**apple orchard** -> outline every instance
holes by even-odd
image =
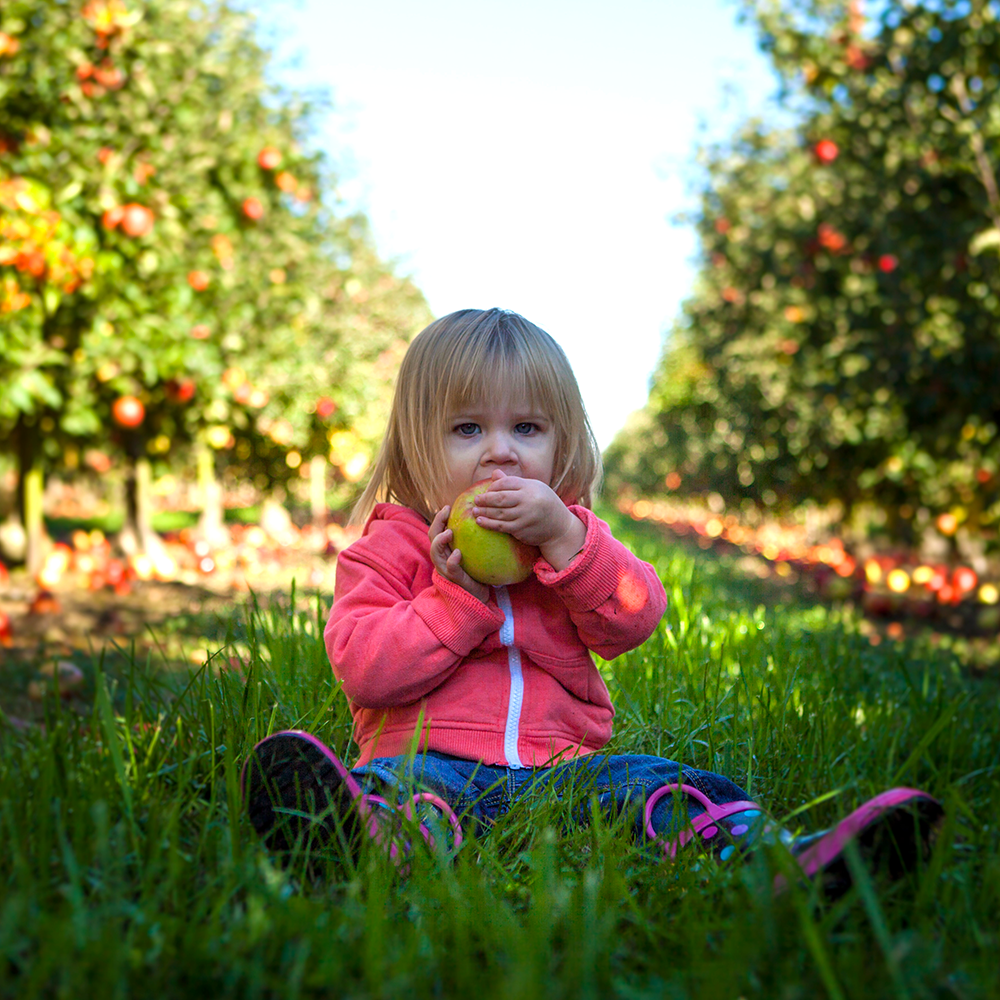
[[[648,404],[619,435],[607,454],[608,482],[617,491],[662,498],[714,494],[725,499],[726,515],[790,514],[808,503],[836,513],[841,525],[869,532],[898,547],[933,542],[951,558],[982,558],[1000,545],[1000,265],[1000,206],[996,153],[1000,146],[1000,4],[983,0],[893,0],[864,9],[858,0],[747,0],[744,6],[775,66],[794,125],[780,129],[751,121],[731,141],[704,151],[700,206],[692,219],[701,238],[701,272],[660,357]]]
[[[334,179],[307,137],[316,109],[299,95],[279,90],[267,77],[267,55],[255,40],[252,21],[227,4],[182,0],[91,0],[54,4],[12,0],[0,8],[0,457],[16,480],[16,510],[27,532],[27,562],[37,571],[44,547],[41,501],[46,480],[54,476],[97,484],[121,480],[127,516],[121,542],[129,554],[159,551],[150,523],[150,490],[167,478],[199,478],[203,533],[219,529],[224,484],[251,481],[263,495],[279,488],[312,499],[315,508],[344,501],[367,468],[384,416],[395,368],[409,338],[431,318],[418,290],[379,259],[362,217],[337,216]]]
[[[700,269],[693,289],[665,342],[646,406],[632,417],[606,453],[606,487],[629,513],[689,536],[700,546],[727,549],[777,581],[807,581],[816,593],[854,598],[892,639],[902,635],[902,620],[922,620],[994,641],[1000,620],[997,555],[1000,544],[1000,193],[996,174],[1000,131],[1000,6],[993,0],[900,0],[864,5],[858,0],[744,0],[742,5],[781,81],[784,127],[750,121],[729,141],[703,151],[699,206],[690,219],[700,237]]]
[[[1000,599],[985,562],[1000,545],[1000,197],[995,154],[1000,145],[1000,4],[995,0],[892,0],[864,9],[860,0],[742,0],[783,86],[783,128],[749,121],[730,141],[703,151],[700,202],[691,219],[702,243],[698,280],[666,340],[648,400],[607,451],[607,490],[631,512],[760,554],[785,572],[819,572],[825,588],[857,587],[866,601],[930,600],[947,609],[976,595],[992,608]],[[120,486],[126,516],[119,542],[127,557],[162,558],[162,542],[150,528],[151,494],[169,482],[197,483],[202,547],[223,536],[223,492],[250,483],[260,497],[290,494],[317,513],[348,504],[368,467],[383,424],[396,367],[410,337],[431,318],[421,293],[378,257],[363,217],[338,215],[335,178],[308,138],[318,109],[302,96],[276,87],[249,18],[228,4],[206,0],[7,0],[0,11],[0,471],[16,483],[15,516],[25,525],[28,567],[37,573],[46,547],[41,503],[46,480]],[[838,533],[909,555],[857,559],[835,540]],[[811,512],[820,514],[826,538],[805,538],[797,528]],[[915,555],[929,541],[937,544],[934,560]]]

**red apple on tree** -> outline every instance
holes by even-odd
[[[106,453],[92,448],[85,453],[84,460],[86,464],[99,474],[103,475],[111,469],[113,464],[111,459]]]
[[[96,82],[101,86],[111,90],[120,88],[125,83],[125,76],[122,70],[114,65],[109,59],[105,59],[99,66],[93,68],[93,76]]]
[[[103,212],[102,219],[102,224],[106,229],[113,230],[122,222],[125,212],[124,206],[115,206]]]
[[[141,185],[146,183],[149,179],[157,173],[156,168],[151,164],[144,161],[137,162],[133,169],[133,177],[136,183]]]
[[[199,292],[206,290],[209,286],[211,279],[210,275],[206,271],[196,269],[189,272],[187,276],[187,280],[192,289]]]
[[[539,550],[518,540],[511,535],[482,527],[475,520],[472,514],[476,496],[485,492],[491,484],[491,479],[474,484],[458,496],[453,503],[447,526],[453,531],[452,547],[461,551],[461,566],[477,582],[493,586],[508,585],[521,582],[531,575],[534,564],[539,557]]]
[[[211,330],[208,324],[202,323],[194,325],[190,331],[190,336],[195,339],[204,340],[208,339],[211,334]]]
[[[968,593],[975,589],[978,582],[978,578],[975,572],[971,567],[961,566],[955,569],[952,579],[952,585],[957,593],[961,595]]]
[[[828,164],[836,160],[839,153],[839,149],[836,143],[828,139],[823,139],[816,143],[814,148],[814,152],[817,158],[821,163]]]
[[[141,425],[144,419],[145,411],[143,404],[136,396],[126,395],[116,399],[112,407],[112,416],[116,423],[123,428],[133,429]]]
[[[829,223],[824,222],[819,225],[817,232],[817,241],[824,248],[834,253],[839,253],[844,249],[847,243],[847,238]]]
[[[315,409],[317,415],[322,419],[326,419],[332,415],[337,409],[337,404],[331,397],[323,396],[317,400]]]
[[[182,404],[188,402],[194,397],[196,390],[196,383],[191,377],[182,377],[177,379],[172,379],[167,382],[165,387],[168,398],[173,402]]]
[[[867,69],[870,64],[870,60],[863,50],[858,46],[854,44],[847,44],[845,51],[845,61],[850,68],[860,71]]]
[[[242,210],[245,216],[252,221],[258,221],[264,216],[264,206],[260,200],[254,197],[247,197],[242,204]]]
[[[121,221],[123,231],[131,237],[140,237],[146,235],[152,231],[154,222],[153,212],[147,207],[135,203],[131,203],[124,206]]]
[[[898,265],[898,259],[893,254],[884,254],[879,257],[878,262],[879,269],[884,273],[890,273],[895,270]]]
[[[282,153],[274,147],[265,147],[259,153],[257,159],[259,165],[262,169],[269,170],[275,170],[281,164],[282,158]]]
[[[956,516],[948,511],[939,515],[935,520],[935,525],[940,532],[946,536],[950,536],[955,534],[958,528],[958,521]]]

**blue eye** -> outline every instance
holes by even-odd
[[[456,426],[455,430],[459,435],[468,437],[473,435],[478,432],[479,427],[476,423],[470,422],[466,422]]]
[[[530,422],[522,422],[515,425],[515,432],[519,434],[529,434],[537,429],[535,424]]]

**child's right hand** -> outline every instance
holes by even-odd
[[[446,526],[451,507],[447,505],[437,512],[429,528],[430,552],[432,563],[442,577],[456,584],[484,603],[489,600],[489,587],[472,579],[461,566],[461,550],[452,548],[453,532]]]

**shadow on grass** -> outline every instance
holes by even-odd
[[[70,662],[83,673],[84,685],[63,699],[71,711],[93,702],[96,664],[103,663],[108,676],[121,677],[133,670],[136,663],[160,674],[186,676],[214,658],[214,668],[237,666],[253,647],[251,616],[289,619],[306,607],[326,609],[325,597],[315,591],[270,591],[264,594],[223,594],[195,585],[149,581],[138,586],[125,596],[109,591],[69,591],[58,594],[59,610],[45,614],[23,614],[11,618],[17,644],[0,649],[0,708],[7,714],[31,723],[42,721],[44,710],[38,687],[55,690],[50,676],[48,680],[38,671],[50,671],[54,664]]]

